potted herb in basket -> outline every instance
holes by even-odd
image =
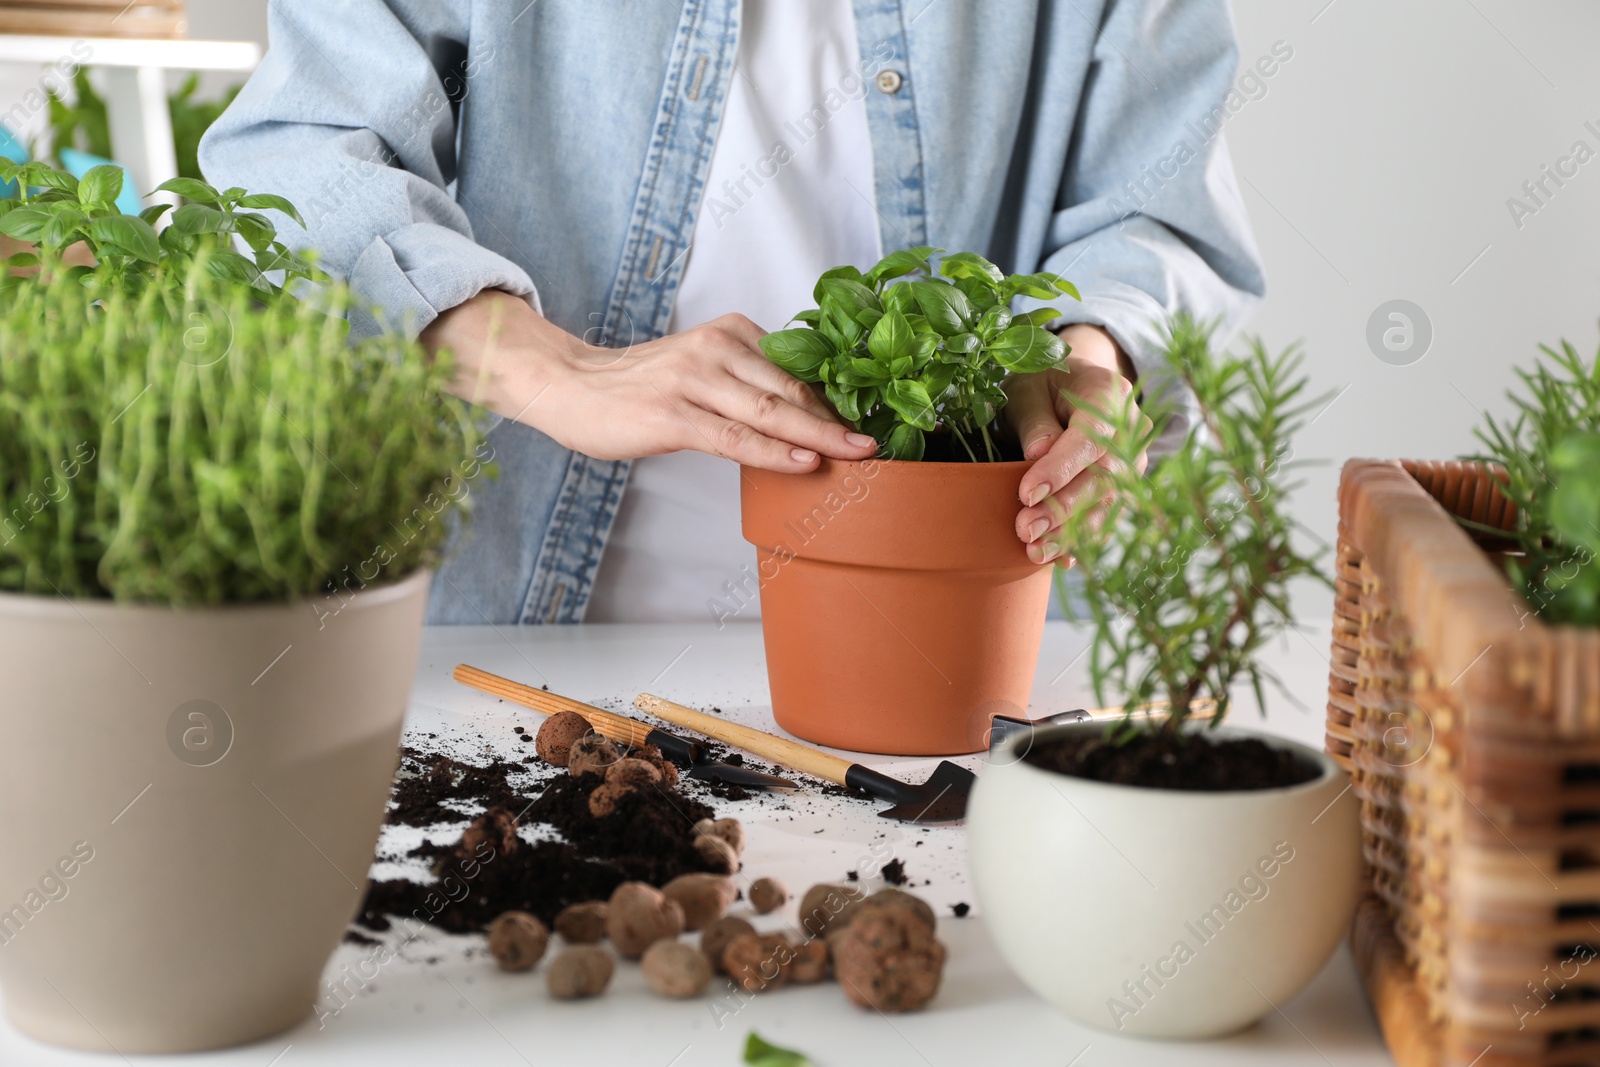
[[[1483,452],[1460,461],[1352,459],[1344,468],[1340,489],[1339,581],[1327,720],[1329,747],[1357,771],[1369,878],[1350,941],[1396,1062],[1537,1065],[1593,1060],[1600,1028],[1600,973],[1594,965],[1600,886],[1594,874],[1600,851],[1600,577],[1600,363],[1564,343],[1518,374],[1511,418],[1486,418],[1479,431]]]
[[[1089,670],[1098,696],[1136,708],[1158,698],[1170,702],[1163,716],[1045,728],[1011,743],[982,775],[969,807],[970,853],[976,889],[1004,956],[1039,995],[1087,1025],[1137,1035],[1196,1038],[1234,1031],[1272,1010],[1312,978],[1348,927],[1360,860],[1353,801],[1342,801],[1349,779],[1329,758],[1296,743],[1218,725],[1238,687],[1247,682],[1263,708],[1274,679],[1260,658],[1263,647],[1290,627],[1289,584],[1316,575],[1314,560],[1298,551],[1283,500],[1291,437],[1311,405],[1294,350],[1272,357],[1258,343],[1246,358],[1212,354],[1208,330],[1181,319],[1171,324],[1170,368],[1195,391],[1203,418],[1182,448],[1152,466],[1148,475],[1112,474],[1115,492],[1105,512],[1067,515],[1060,536],[1080,564],[1083,597],[1094,629]],[[1125,424],[1107,447],[1129,459],[1145,446],[1137,427]],[[1218,708],[1210,723],[1189,715],[1197,701],[1211,698]]]
[[[8,829],[0,864],[0,983],[11,1022],[39,1040],[121,1053],[181,1051],[245,1042],[296,1024],[311,1012],[323,966],[357,907],[382,821],[420,638],[430,564],[444,538],[444,507],[477,471],[468,412],[442,391],[451,371],[393,336],[348,344],[341,290],[325,287],[323,310],[293,298],[285,286],[316,272],[281,246],[261,207],[294,213],[286,201],[182,180],[172,188],[190,201],[158,234],[159,208],[135,218],[115,211],[122,171],[101,166],[77,180],[42,165],[5,166],[0,178],[18,180],[23,198],[0,204],[0,233],[38,245],[0,264],[0,680],[6,743],[0,746],[0,819]],[[83,241],[95,265],[69,265],[63,250]]]
[[[741,479],[744,535],[757,547],[764,635],[775,718],[787,730],[815,742],[864,751],[944,755],[982,748],[991,717],[1026,707],[1048,602],[1051,567],[1032,563],[1010,527],[1026,462],[998,423],[1008,375],[1041,371],[1061,363],[1067,346],[1042,325],[1060,316],[1052,307],[1014,315],[1009,306],[1019,295],[1047,299],[1078,294],[1056,274],[1006,275],[980,256],[919,247],[892,253],[865,273],[846,266],[825,272],[813,292],[819,306],[794,316],[803,326],[768,334],[760,343],[770,359],[803,381],[819,384],[842,419],[881,442],[881,458],[853,463],[826,460],[809,475],[785,475],[745,468]],[[929,257],[943,255],[935,275]]]

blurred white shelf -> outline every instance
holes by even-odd
[[[256,42],[156,39],[83,38],[0,34],[0,63],[54,65],[64,61],[79,66],[105,68],[108,81],[107,105],[113,154],[118,162],[129,169],[141,194],[147,194],[178,174],[167,96],[167,71],[252,71],[260,62],[262,51]],[[146,195],[147,202],[177,204],[177,198],[170,193]]]
[[[10,35],[0,34],[0,62],[51,64],[65,57],[86,66],[137,68],[152,67],[170,70],[234,71],[248,72],[261,62],[261,47],[254,42],[171,39],[137,39]],[[86,46],[90,56],[84,60],[80,54]]]

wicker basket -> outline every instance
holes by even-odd
[[[1571,1067],[1600,1064],[1600,631],[1544,625],[1493,558],[1510,545],[1490,535],[1468,535],[1455,517],[1505,531],[1516,517],[1491,468],[1468,464],[1355,461],[1346,464],[1341,482],[1337,590],[1327,726],[1327,749],[1349,767],[1360,804],[1370,895],[1358,911],[1352,936],[1353,950],[1391,1050],[1401,1067]]]
[[[32,0],[0,0],[0,33],[60,36],[138,38],[179,38],[186,34],[185,0]]]

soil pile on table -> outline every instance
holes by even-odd
[[[1282,788],[1314,779],[1321,771],[1287,750],[1272,747],[1259,740],[1235,738],[1214,739],[1200,733],[1140,733],[1126,740],[1112,740],[1100,732],[1075,733],[1036,744],[1023,758],[1039,768],[1071,776],[1116,784],[1188,791],[1234,791]]]
[[[481,816],[461,842],[424,843],[406,852],[404,857],[425,862],[436,877],[431,883],[397,879],[371,882],[357,924],[370,930],[389,930],[393,918],[428,923],[454,933],[481,932],[503,911],[526,910],[548,925],[567,904],[606,899],[623,881],[643,881],[660,886],[678,875],[708,869],[693,844],[695,822],[715,816],[714,810],[667,785],[638,790],[620,800],[611,814],[598,818],[589,811],[588,797],[604,781],[601,776],[574,777],[563,771],[544,781],[514,788],[507,776],[527,774],[528,767],[499,760],[480,766],[405,747],[388,818],[389,824],[422,828],[469,818],[468,811],[486,807],[494,818],[523,826],[545,822],[555,831],[541,840],[511,839],[507,848],[473,838],[473,831],[484,822]]]

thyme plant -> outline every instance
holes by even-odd
[[[319,307],[297,299],[266,270],[316,278],[309,263],[285,255],[259,205],[294,213],[288,202],[193,183],[178,190],[192,201],[159,236],[149,220],[114,213],[120,170],[100,167],[79,181],[38,165],[8,170],[33,192],[0,215],[0,233],[39,241],[39,247],[0,263],[0,590],[181,605],[281,600],[396,579],[432,561],[482,464],[472,453],[477,436],[467,406],[443,392],[453,373],[448,359],[431,360],[413,343],[395,335],[349,343],[344,289],[328,284]],[[97,263],[69,266],[68,246],[83,241]],[[232,234],[245,240],[250,256],[228,246]]]
[[[1294,467],[1291,438],[1325,397],[1307,399],[1308,379],[1300,371],[1303,358],[1295,347],[1273,356],[1257,340],[1244,357],[1212,352],[1212,328],[1181,317],[1169,324],[1168,366],[1197,397],[1201,417],[1177,451],[1154,462],[1145,476],[1137,474],[1136,460],[1160,435],[1172,413],[1157,411],[1147,424],[1134,407],[1098,413],[1106,428],[1099,436],[1120,470],[1102,475],[1108,499],[1102,506],[1065,515],[1059,535],[1065,551],[1076,557],[1089,619],[1094,627],[1089,670],[1098,699],[1109,704],[1112,690],[1130,709],[1164,697],[1171,709],[1153,728],[1176,732],[1196,700],[1207,697],[1217,700],[1216,724],[1228,712],[1233,685],[1247,679],[1263,709],[1265,684],[1278,682],[1259,657],[1266,644],[1291,626],[1289,583],[1304,576],[1327,582],[1312,556],[1303,555],[1293,542],[1297,525],[1286,512],[1287,472]],[[1130,719],[1118,728],[1123,737],[1135,730]]]
[[[770,333],[759,342],[768,358],[803,382],[823,384],[826,397],[843,419],[878,441],[885,458],[917,461],[924,457],[927,432],[943,427],[973,461],[1001,459],[992,427],[1007,398],[1002,387],[1007,375],[1040,371],[1059,364],[1068,352],[1063,340],[1041,326],[1061,316],[1053,307],[1014,315],[1008,306],[1019,295],[1047,300],[1079,294],[1072,284],[1052,273],[1006,275],[991,262],[974,254],[920,246],[891,253],[865,273],[850,265],[823,273],[812,294],[819,305],[793,317],[804,326]],[[937,276],[931,270],[930,257],[941,255]]]

